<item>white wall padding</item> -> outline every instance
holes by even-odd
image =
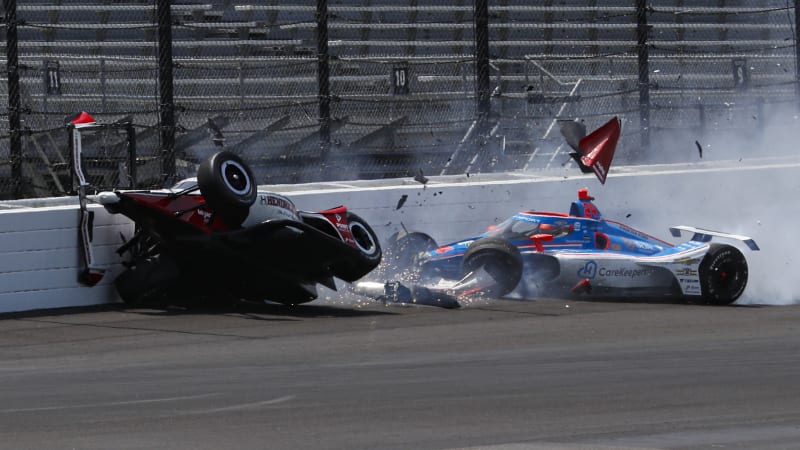
[[[602,187],[592,175],[579,175],[574,170],[556,174],[502,174],[477,176],[433,177],[424,185],[409,179],[331,183],[314,185],[260,186],[259,191],[270,190],[287,195],[303,210],[313,211],[344,205],[367,221],[382,240],[403,228],[427,232],[441,244],[480,233],[487,227],[523,210],[567,212],[580,187],[588,187],[605,218],[622,221],[668,241],[673,241],[668,232],[670,225],[689,225],[752,236],[763,251],[746,253],[750,266],[750,282],[745,294],[757,292],[761,299],[782,295],[785,287],[787,302],[794,302],[794,274],[800,265],[794,255],[800,255],[800,242],[796,237],[797,213],[793,207],[800,195],[799,159],[739,161],[659,166],[616,167]],[[81,286],[77,281],[81,265],[78,236],[78,202],[62,199],[51,200],[59,206],[40,206],[47,201],[38,200],[35,208],[24,202],[0,203],[0,312],[97,304],[118,301],[112,282],[123,267],[115,249],[133,232],[133,226],[124,216],[107,214],[100,206],[91,205],[95,215],[93,248],[97,265],[108,270],[100,284],[94,287]]]
[[[96,266],[108,270],[98,286],[90,288],[77,283],[82,261],[79,249],[78,231],[79,215],[77,198],[74,206],[66,206],[31,208],[19,208],[0,210],[0,312],[97,304],[117,300],[112,281],[121,269],[121,259],[114,253],[117,247],[132,235],[133,224],[123,216],[107,214],[104,209],[92,204],[89,209],[95,212],[93,232],[93,246]]]

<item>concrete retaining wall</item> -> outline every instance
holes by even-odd
[[[794,256],[800,252],[800,240],[795,238],[796,199],[800,197],[800,178],[796,174],[800,160],[773,159],[748,162],[707,163],[678,166],[616,167],[604,187],[592,176],[575,176],[574,172],[556,172],[534,176],[515,174],[485,176],[432,178],[426,185],[410,180],[403,180],[261,187],[290,196],[301,210],[320,210],[344,204],[369,222],[382,239],[403,228],[425,231],[442,243],[474,234],[520,210],[529,209],[566,212],[578,188],[589,187],[602,213],[608,218],[623,221],[669,241],[668,225],[685,224],[750,235],[763,247],[761,254],[747,253],[751,266],[751,282],[746,297],[758,303],[759,296],[773,296],[778,303],[794,302],[795,295],[764,281],[790,275],[798,266]],[[111,282],[122,268],[114,249],[132,233],[132,224],[120,215],[111,216],[98,206],[91,206],[96,213],[93,244],[98,265],[109,270],[101,283],[91,289],[77,283],[80,264],[77,199],[56,199],[60,206],[43,206],[44,201],[0,203],[0,312],[87,305],[118,301]]]
[[[101,207],[94,205],[90,208],[96,213],[93,233],[95,259],[98,266],[108,270],[102,281],[92,289],[78,284],[78,276],[81,263],[78,235],[79,212],[76,199],[74,206],[0,209],[0,312],[97,304],[117,300],[112,281],[121,268],[120,261],[114,250],[122,243],[121,233],[128,238],[132,235],[133,226],[125,217],[108,215]]]

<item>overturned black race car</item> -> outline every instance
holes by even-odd
[[[275,193],[258,191],[251,169],[234,153],[223,151],[213,155],[199,166],[196,177],[183,180],[171,188],[157,190],[100,192],[95,199],[110,212],[122,214],[135,221],[135,235],[117,250],[120,255],[129,255],[125,270],[114,281],[121,299],[129,304],[181,301],[190,302],[205,298],[226,299],[266,300],[287,304],[299,304],[317,299],[317,283],[336,290],[335,277],[347,282],[356,281],[374,269],[381,261],[382,254],[378,239],[367,222],[343,206],[316,212],[298,211],[291,199]]]

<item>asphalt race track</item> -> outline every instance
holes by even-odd
[[[800,307],[712,307],[687,304],[543,301],[529,302],[499,301],[459,310],[372,305],[368,307],[311,305],[292,308],[262,304],[194,311],[100,308],[0,317],[0,449],[306,449],[436,449],[459,448],[523,449],[668,448],[779,449],[800,447]]]

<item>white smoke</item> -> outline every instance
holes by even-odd
[[[664,138],[633,167],[616,161],[604,186],[592,176],[584,176],[573,166],[533,175],[554,177],[541,184],[509,184],[501,180],[518,180],[528,174],[461,176],[457,188],[448,180],[435,177],[425,186],[410,179],[392,181],[399,188],[386,190],[384,198],[375,194],[367,205],[361,199],[337,193],[318,204],[304,205],[304,209],[320,209],[338,202],[346,204],[373,225],[382,240],[402,229],[427,232],[442,244],[481,233],[489,225],[499,222],[521,210],[567,212],[580,187],[589,187],[597,205],[606,218],[620,221],[667,241],[677,243],[690,237],[672,238],[667,227],[674,225],[688,225],[752,237],[762,249],[754,252],[735,242],[748,260],[749,284],[738,304],[760,304],[779,305],[800,303],[800,291],[795,287],[794,278],[800,271],[800,240],[795,230],[800,211],[796,206],[800,193],[800,159],[794,144],[800,141],[800,122],[793,111],[771,110],[762,133],[753,133],[744,140],[742,130],[753,130],[753,123],[741,123],[740,131],[734,133],[735,124],[730,124],[721,131],[695,135],[692,131],[676,131],[668,139]],[[630,132],[634,124],[627,123],[623,133]],[[496,177],[499,183],[485,183]],[[697,146],[702,145],[702,158]]]
[[[800,271],[800,242],[795,225],[800,217],[797,201],[800,197],[800,159],[795,145],[800,141],[800,122],[793,108],[773,109],[764,122],[763,133],[751,132],[751,138],[742,139],[742,132],[721,131],[697,138],[689,133],[676,133],[674,142],[698,142],[703,148],[702,159],[697,148],[671,148],[668,143],[662,143],[662,151],[669,151],[686,158],[683,162],[658,169],[675,172],[638,179],[634,185],[610,177],[604,190],[613,193],[615,185],[623,185],[625,203],[603,208],[603,197],[597,200],[606,217],[613,216],[645,231],[650,230],[669,241],[676,240],[658,233],[670,225],[685,224],[753,237],[762,250],[754,252],[739,244],[749,264],[749,285],[737,304],[763,304],[780,305],[800,303],[800,292],[793,281]],[[754,130],[753,124],[740,123],[741,129]],[[700,171],[694,175],[686,175],[684,171]],[[728,124],[733,130],[736,124]]]
[[[678,243],[691,237],[673,238],[667,230],[671,225],[688,225],[752,237],[761,248],[754,252],[736,240],[719,240],[739,247],[749,263],[749,284],[737,304],[787,305],[800,303],[800,291],[794,283],[796,274],[800,273],[800,239],[796,229],[800,214],[797,202],[800,197],[800,157],[796,147],[800,139],[800,121],[794,108],[765,108],[770,112],[766,118],[727,116],[725,124],[717,124],[720,131],[711,131],[701,135],[691,131],[675,131],[659,142],[633,166],[616,165],[604,186],[592,177],[581,176],[575,166],[540,175],[554,175],[563,178],[556,196],[550,189],[533,189],[521,198],[517,192],[506,195],[495,187],[494,205],[479,205],[483,228],[473,226],[470,234],[475,234],[519,210],[527,209],[564,212],[575,196],[577,188],[587,186],[606,218],[621,221],[669,242]],[[433,236],[452,236],[453,226],[426,229]],[[476,211],[451,208],[451,218],[476,216]],[[760,132],[754,123],[757,119],[764,124]]]

